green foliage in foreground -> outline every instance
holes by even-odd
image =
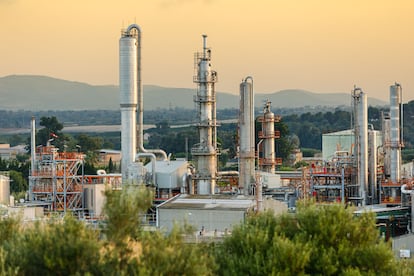
[[[94,229],[75,219],[69,215],[62,219],[30,223],[24,223],[18,218],[0,218],[0,275],[386,275],[412,275],[414,264],[409,261],[399,262],[395,260],[389,244],[384,242],[378,235],[373,214],[364,214],[358,217],[353,216],[351,208],[346,209],[341,205],[320,206],[308,203],[301,203],[295,214],[288,213],[276,217],[270,212],[250,216],[245,224],[237,226],[230,236],[225,237],[222,243],[214,244],[194,244],[183,241],[187,229],[176,228],[170,233],[163,233],[159,231],[144,231],[141,223],[140,214],[144,214],[151,203],[152,191],[142,187],[126,187],[121,191],[106,191],[107,202],[105,208],[106,220],[102,229]]]
[[[270,212],[251,217],[246,223],[235,228],[231,236],[224,241],[222,246],[216,246],[216,259],[219,268],[216,274],[223,275],[382,275],[387,274],[396,276],[397,268],[390,245],[381,240],[375,227],[375,219],[373,214],[368,213],[356,218],[349,209],[345,209],[342,205],[318,205],[302,203],[298,208],[296,214],[286,214],[276,217]]]

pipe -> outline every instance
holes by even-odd
[[[207,39],[207,35],[205,34],[202,35],[203,39],[203,58],[207,58],[207,41],[206,43]]]
[[[32,116],[31,121],[31,175],[33,176],[35,172],[35,161],[36,163],[35,154],[36,154],[35,147],[36,147],[35,134],[36,130],[35,129],[35,118],[36,117]]]
[[[137,77],[138,111],[138,134],[137,136],[138,152],[145,153],[152,153],[162,155],[164,160],[168,160],[166,152],[162,150],[158,149],[145,149],[143,145],[143,92],[142,75],[141,52],[141,28],[136,24],[132,24],[127,28],[126,32],[129,36],[134,28],[137,32]]]
[[[400,147],[404,144],[403,135],[403,124],[404,126],[403,117],[403,105],[402,92],[402,88],[400,84],[396,83],[400,88],[399,90],[400,94],[400,98],[399,96],[400,102]]]
[[[155,154],[151,153],[137,153],[135,162],[136,161],[137,162],[140,157],[150,157],[152,160],[152,171],[153,185],[156,185],[156,172],[155,174],[156,166],[156,158]]]

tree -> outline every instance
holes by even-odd
[[[208,255],[208,251],[202,247],[192,244],[185,244],[183,240],[183,230],[175,227],[172,232],[167,234],[157,231],[154,232],[144,231],[141,225],[142,219],[142,215],[146,213],[151,204],[153,193],[151,190],[142,186],[125,185],[121,191],[106,191],[107,201],[105,207],[105,211],[107,222],[104,232],[107,239],[105,244],[103,258],[106,262],[104,265],[106,274],[151,275],[211,275],[214,264],[214,260]]]
[[[41,117],[40,122],[40,126],[42,126],[45,128],[40,129],[37,133],[36,139],[37,143],[42,145],[46,145],[49,139],[54,139],[57,141],[62,142],[64,141],[62,132],[61,131],[63,128],[63,124],[59,122],[55,116],[51,116],[53,117]]]
[[[12,171],[9,171],[11,183],[10,184],[10,188],[11,192],[16,193],[20,192],[24,192],[28,190],[28,183],[26,179],[24,178],[22,173],[14,170],[10,170]]]
[[[2,270],[10,270],[10,268],[15,268],[19,275],[90,275],[99,274],[100,264],[100,257],[99,252],[101,245],[98,239],[98,232],[86,227],[84,223],[75,219],[72,215],[68,215],[61,221],[37,222],[31,225],[27,225],[23,228],[14,226],[15,233],[5,232],[6,236],[6,240],[1,245],[0,249],[4,249],[7,253],[5,257],[5,261],[6,267]],[[0,237],[4,229],[0,228]],[[0,222],[1,226],[5,222]]]
[[[251,216],[246,223],[235,228],[231,236],[225,239],[222,246],[218,246],[214,249],[218,266],[216,273],[220,275],[347,275],[359,275],[363,274],[374,275],[395,275],[396,269],[394,257],[389,244],[385,243],[380,237],[375,225],[375,216],[368,212],[358,217],[354,215],[351,208],[346,209],[343,205],[318,205],[302,202],[298,207],[296,214],[286,214],[276,217],[270,212]]]

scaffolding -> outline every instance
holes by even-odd
[[[58,152],[58,149],[53,146],[41,146],[36,148],[35,161],[32,172],[29,178],[29,196],[30,200],[45,207],[45,211],[54,212],[64,212],[70,211],[75,215],[80,214],[83,210],[83,195],[82,191],[83,175],[83,154],[76,152]],[[80,170],[82,171],[79,175]]]
[[[318,202],[333,202],[350,203],[358,205],[362,202],[359,196],[359,185],[355,184],[355,170],[353,164],[352,158],[348,156],[342,156],[336,153],[336,155],[334,159],[323,166],[318,166],[312,165],[309,172],[309,186],[312,197]]]

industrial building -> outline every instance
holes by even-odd
[[[167,231],[171,231],[175,223],[183,224],[185,222],[195,227],[197,233],[201,234],[214,233],[221,236],[228,231],[232,230],[234,226],[244,222],[248,213],[253,212],[255,205],[255,200],[243,198],[238,199],[233,197],[216,195],[208,196],[202,196],[186,195],[182,194],[175,197],[157,206],[158,227],[163,230]]]

